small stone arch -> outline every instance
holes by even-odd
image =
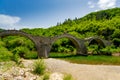
[[[57,40],[61,38],[67,38],[71,40],[75,46],[77,50],[76,54],[79,55],[87,55],[87,49],[85,45],[84,44],[84,40],[80,39],[77,38],[69,34],[61,34],[63,35],[56,36],[51,39],[51,46],[49,52],[51,50],[53,43]],[[48,53],[48,55],[49,55],[49,54]]]
[[[94,41],[99,45],[103,47],[109,46],[108,45],[104,39],[97,37],[89,37],[91,38],[86,38],[86,41],[88,41],[88,45],[89,45]]]
[[[97,43],[98,47],[97,47],[97,54],[101,54],[101,52],[99,50],[108,46],[111,46],[112,43],[99,37],[89,37],[89,38],[85,38],[85,41],[88,43],[87,45],[90,46],[91,44],[94,44],[94,42]],[[91,52],[88,52],[88,54],[93,54],[94,51],[96,51],[96,49]],[[93,43],[92,43],[93,42]]]

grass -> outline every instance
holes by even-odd
[[[52,58],[65,58],[73,56],[75,56],[75,54],[62,53],[50,53],[49,57]]]
[[[43,59],[38,59],[38,60],[34,62],[33,67],[33,72],[36,74],[40,75],[44,74],[46,67]]]
[[[72,76],[73,75],[68,74],[64,75],[64,76],[63,80],[74,80]]]
[[[54,54],[56,53],[52,53],[51,52],[50,57],[62,59],[73,63],[84,64],[96,64],[109,65],[120,65],[120,57],[118,56],[119,57],[115,56],[110,56],[96,55],[92,56],[94,55],[84,56],[74,55],[68,54],[70,55],[61,53]]]
[[[50,76],[50,74],[51,73],[47,72],[43,75],[43,80],[49,80]]]

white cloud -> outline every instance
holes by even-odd
[[[107,9],[116,7],[117,3],[117,0],[100,0],[94,1],[96,0],[90,0],[90,2],[89,0],[87,4],[89,5],[89,8],[98,8],[98,10],[103,9]]]
[[[97,3],[99,8],[102,9],[114,8],[116,5],[116,0],[99,0],[98,3]]]
[[[89,1],[88,4],[90,8],[94,8],[95,7],[95,3],[91,1]]]
[[[5,24],[9,25],[13,25],[19,22],[21,20],[19,19],[21,18],[12,16],[1,14],[0,15],[0,24],[1,24],[5,25],[3,24],[7,25]]]
[[[6,29],[10,29],[14,27],[16,24],[17,26],[17,22],[18,24],[21,19],[20,17],[13,16],[2,14],[0,14],[0,28]]]

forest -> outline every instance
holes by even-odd
[[[111,9],[103,10],[95,12],[90,13],[85,16],[81,18],[70,19],[66,19],[63,23],[59,22],[56,25],[46,29],[42,28],[36,28],[32,29],[26,28],[21,29],[21,31],[37,36],[53,37],[54,36],[66,33],[70,34],[80,39],[82,39],[94,36],[99,36],[99,37],[109,41],[113,44],[112,45],[107,47],[99,47],[97,44],[99,43],[95,43],[88,46],[86,43],[86,45],[88,49],[88,52],[91,52],[91,54],[110,54],[119,53],[120,51],[120,8],[113,8]],[[24,37],[18,36],[8,36],[4,38],[0,38],[0,58],[4,58],[10,59],[11,56],[16,57],[16,56],[25,58],[30,59],[37,58],[37,54],[36,49],[34,43],[30,40]],[[75,54],[76,50],[76,48],[72,42],[68,39],[67,38],[63,38],[58,40],[53,44],[51,52],[62,53],[68,53]],[[0,32],[4,31],[4,29],[0,29]]]

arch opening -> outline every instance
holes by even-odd
[[[89,43],[89,45],[94,44],[96,44],[102,47],[106,47],[105,46],[104,42],[100,39],[92,39]]]
[[[101,49],[105,48],[106,47],[103,41],[104,40],[102,40],[98,38],[95,38],[91,39],[88,43],[88,54],[97,55],[101,55],[102,53],[101,54]]]
[[[53,54],[54,56],[52,57],[57,56],[55,57],[59,56],[58,57],[63,55],[64,56],[71,56],[76,54],[76,51],[77,49],[73,42],[69,39],[67,38],[61,38],[57,40],[52,44],[52,45],[50,53],[50,58]]]
[[[77,55],[77,54],[86,54],[87,53],[86,48],[84,44],[85,43],[77,39],[77,38],[75,38],[75,37],[67,34],[67,35],[65,34],[65,35],[58,36],[56,37],[52,40],[51,50],[53,50],[54,49],[55,50],[57,46],[57,48],[60,47],[60,45],[55,45],[56,42],[58,41],[60,44],[59,39],[61,41],[63,40],[63,43],[61,43],[63,47],[66,47],[68,50],[67,52],[65,49],[63,51],[65,53],[65,52],[72,53],[72,55]],[[64,39],[68,40],[68,42],[66,42],[68,44],[64,45],[65,42]],[[71,47],[71,50],[68,49]],[[55,48],[54,47],[55,47]],[[84,49],[83,49],[84,48]],[[58,50],[58,49],[57,49]],[[58,52],[59,52],[59,51]]]

